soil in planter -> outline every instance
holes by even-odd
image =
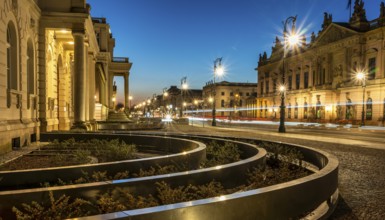
[[[84,161],[80,161],[76,159],[73,155],[43,156],[39,155],[34,156],[30,155],[25,155],[23,156],[18,158],[14,160],[4,164],[0,166],[0,171],[7,171],[16,170],[31,169],[42,168],[53,167],[68,166],[75,165],[84,164]]]

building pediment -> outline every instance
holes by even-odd
[[[353,36],[358,33],[357,32],[348,28],[332,23],[328,28],[321,33],[314,43],[314,46],[320,46],[332,43],[349,37]]]

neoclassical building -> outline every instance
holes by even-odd
[[[248,113],[249,109],[246,108],[247,100],[251,98],[256,96],[256,92],[257,84],[253,83],[233,82],[221,81],[214,84],[208,83],[203,87],[203,99],[206,107],[213,108],[213,100],[215,97],[216,116],[229,118],[249,117],[250,115]]]
[[[285,98],[285,118],[289,121],[353,122],[357,124],[361,123],[361,117],[364,106],[364,121],[366,125],[375,125],[382,124],[385,116],[385,34],[385,8],[382,2],[379,8],[379,17],[371,21],[367,20],[363,0],[356,0],[354,4],[354,11],[349,22],[333,22],[331,14],[325,13],[322,28],[317,35],[313,33],[309,42],[303,37],[300,45],[294,50],[289,50],[283,62],[283,43],[277,38],[269,58],[266,53],[261,54],[257,69],[258,73],[258,96],[256,100],[256,108],[255,115],[260,118],[279,118],[281,95],[277,88],[284,82],[286,87]],[[366,74],[364,80],[358,80],[356,76],[361,70]]]
[[[97,120],[105,120],[108,114],[108,110],[113,108],[111,99],[113,88],[113,79],[115,75],[124,76],[126,88],[125,87],[126,106],[128,106],[128,80],[131,64],[127,58],[114,58],[113,53],[115,42],[105,18],[91,18],[90,13],[90,5],[86,4],[86,0],[2,0],[0,6],[0,153],[9,151],[13,148],[21,147],[38,140],[40,132],[59,130],[80,129],[94,130]]]

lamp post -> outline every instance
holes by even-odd
[[[363,90],[362,103],[362,110],[361,119],[361,123],[360,127],[365,126],[365,120],[364,122],[365,118],[364,120],[365,113],[364,109],[365,105],[365,94],[366,84],[366,80],[365,73],[363,72],[358,72],[356,75],[357,80],[361,81]]]
[[[224,71],[223,70],[221,62],[222,62],[222,57],[220,58],[216,58],[218,59],[214,60],[214,66],[213,83],[213,101],[212,118],[212,126],[216,126],[216,101],[215,97],[216,97],[215,83],[216,75],[222,75]]]
[[[163,108],[164,112],[165,110],[164,114],[168,112],[166,112],[167,110],[167,106],[166,97],[168,96],[167,87],[166,87],[164,88],[163,89],[163,95],[162,99],[163,103],[162,102],[163,106],[162,104]]]
[[[180,113],[180,117],[183,117],[183,106],[182,106],[184,103],[184,90],[187,90],[188,86],[187,81],[187,77],[183,77],[181,80],[181,104]]]
[[[286,90],[285,83],[285,60],[287,53],[287,47],[291,45],[295,45],[298,44],[299,39],[295,32],[295,24],[297,16],[289,16],[284,23],[283,38],[284,38],[283,53],[282,64],[283,62],[282,71],[282,84],[280,87],[281,98],[280,113],[280,122],[278,132],[282,133],[286,132],[285,125],[285,94]],[[290,32],[288,32],[287,27],[291,22],[291,28]]]

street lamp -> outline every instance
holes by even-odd
[[[356,79],[359,81],[361,81],[363,90],[363,95],[362,106],[361,123],[361,127],[365,125],[364,119],[365,111],[364,113],[365,101],[365,96],[366,80],[366,74],[363,72],[358,72],[356,75]]]
[[[224,72],[221,62],[222,62],[222,57],[220,58],[216,58],[218,59],[214,60],[214,66],[213,83],[213,101],[212,118],[212,126],[216,126],[216,103],[215,96],[216,98],[215,83],[216,75],[222,75]]]
[[[183,77],[181,80],[181,104],[180,113],[180,117],[183,117],[183,106],[182,106],[184,103],[184,91],[188,89],[187,78],[188,77]]]
[[[280,113],[280,122],[278,132],[282,133],[286,132],[285,125],[285,90],[286,92],[285,83],[285,59],[287,55],[287,47],[289,46],[293,46],[298,45],[299,41],[299,36],[296,34],[295,29],[295,24],[297,16],[289,16],[284,23],[283,38],[284,38],[283,53],[282,64],[283,62],[282,71],[282,83],[280,87],[281,98]],[[288,33],[287,27],[291,22],[291,29]]]

